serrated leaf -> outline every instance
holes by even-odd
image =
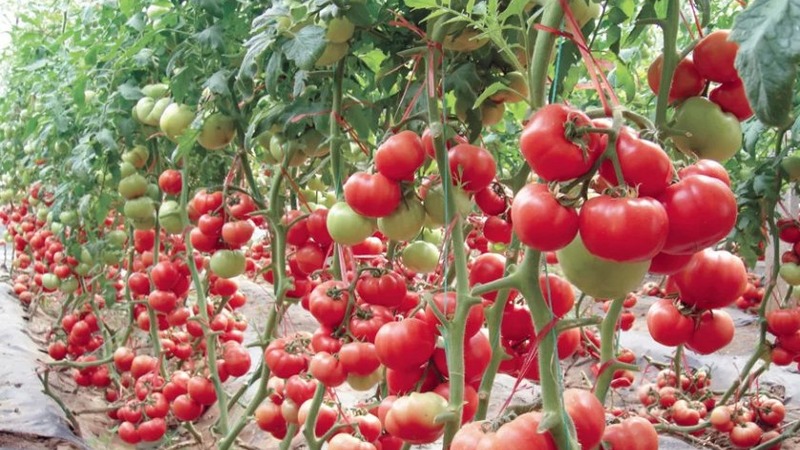
[[[754,0],[747,9],[736,17],[730,39],[739,44],[735,65],[744,83],[748,99],[758,119],[770,126],[786,126],[792,105],[792,96],[786,94],[793,89],[800,57],[800,30],[797,26],[800,21],[800,0]]]
[[[144,95],[139,88],[140,87],[127,83],[118,86],[117,90],[124,99],[136,101],[145,96]]]
[[[224,48],[224,35],[222,27],[218,24],[215,24],[196,34],[195,37],[201,44],[211,49],[219,50]]]
[[[640,24],[639,22],[646,19],[654,19],[659,17],[653,3],[648,1],[643,3],[642,8],[636,18],[636,25],[627,37],[626,42],[631,43],[637,39],[646,28],[649,25],[645,24]]]
[[[325,29],[319,26],[314,25],[304,27],[291,39],[284,43],[283,50],[287,58],[293,61],[300,69],[310,70],[325,49],[327,42],[325,35]]]
[[[438,7],[436,0],[404,0],[405,5],[411,8],[430,8],[430,9]]]
[[[204,88],[208,88],[212,93],[228,97],[231,95],[228,83],[228,80],[230,76],[230,71],[223,69],[215,73],[210,77],[206,81],[203,85]]]

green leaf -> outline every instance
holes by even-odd
[[[291,39],[283,45],[283,50],[287,58],[295,63],[300,69],[309,70],[313,68],[314,64],[323,52],[327,43],[325,36],[325,29],[319,26],[314,25],[304,27]]]
[[[214,94],[230,97],[231,93],[229,88],[228,81],[230,75],[229,71],[223,69],[215,73],[210,77],[206,81],[203,85],[204,88],[208,88]]]
[[[120,11],[127,17],[129,17],[135,13],[136,4],[136,0],[119,0],[118,3]]]
[[[145,96],[144,95],[139,88],[139,87],[129,83],[125,83],[118,86],[117,90],[120,94],[125,100],[130,100],[135,101]]]
[[[754,0],[736,19],[729,39],[738,43],[740,47],[735,61],[736,67],[744,83],[748,99],[758,119],[768,125],[781,127],[787,125],[792,105],[792,96],[786,94],[792,92],[797,72],[797,66],[800,61],[800,30],[797,26],[800,21],[800,0]]]
[[[223,49],[225,44],[222,27],[218,24],[216,24],[196,34],[197,40],[203,45],[211,49],[219,50]]]
[[[438,7],[436,0],[405,0],[404,2],[406,6],[413,9],[416,8],[425,8],[432,9]]]
[[[708,25],[710,19],[711,13],[711,8],[709,0],[694,0],[695,5],[699,9],[701,20],[701,26],[704,27]]]
[[[481,94],[475,101],[472,107],[474,109],[480,107],[485,100],[497,93],[503,91],[514,92],[501,82],[494,82],[484,90]]]

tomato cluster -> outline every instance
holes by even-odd
[[[700,40],[691,54],[678,62],[671,83],[669,93],[669,103],[677,103],[674,121],[675,129],[688,134],[673,136],[673,142],[683,152],[722,162],[730,158],[741,148],[742,134],[739,123],[753,116],[743,83],[734,65],[738,44],[729,40],[730,30],[717,30],[707,35]],[[654,93],[658,94],[662,74],[663,54],[651,64],[648,73],[648,83]],[[707,98],[700,96],[709,88],[709,83],[718,83],[708,94]]]
[[[735,403],[728,405],[722,405],[715,408],[709,413],[709,420],[713,429],[728,435],[731,445],[740,448],[750,448],[769,441],[780,436],[780,428],[785,418],[786,414],[784,403],[779,399],[763,394],[754,393],[746,398],[740,399]],[[779,450],[782,444],[778,443],[768,448],[772,450]]]

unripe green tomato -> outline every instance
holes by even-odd
[[[300,150],[306,155],[310,157],[320,157],[328,154],[330,149],[327,144],[324,145],[325,136],[317,130],[312,128],[304,132],[300,137]]]
[[[134,199],[128,200],[124,203],[123,211],[124,215],[130,219],[143,221],[147,220],[154,219],[155,209],[153,201],[150,197],[145,196]]]
[[[426,214],[425,209],[421,202],[414,196],[409,196],[404,199],[397,208],[388,216],[379,218],[377,221],[378,228],[387,238],[397,241],[409,241],[415,238],[420,232],[425,222]]]
[[[149,157],[149,152],[146,147],[140,145],[136,145],[130,150],[126,152],[122,156],[122,160],[132,165],[137,169],[143,168],[146,164]]]
[[[354,33],[355,25],[345,17],[334,18],[329,21],[327,25],[326,38],[330,43],[344,43],[351,39]]]
[[[79,258],[80,262],[82,262],[89,265],[93,265],[94,261],[94,257],[93,256],[89,250],[85,248],[81,248],[81,253]]]
[[[795,181],[800,180],[800,153],[795,153],[785,157],[781,161],[781,166],[784,171],[787,175],[790,181]]]
[[[315,176],[315,177],[308,181],[308,187],[313,190],[318,192],[322,192],[327,191],[328,187],[322,180],[319,176]]]
[[[149,125],[156,125],[158,124],[148,123],[147,119],[150,113],[153,109],[155,105],[155,99],[148,97],[143,97],[138,100],[135,106],[133,111],[133,115],[134,119],[142,123]]]
[[[118,186],[118,192],[124,199],[128,200],[140,197],[146,194],[148,189],[148,184],[146,179],[142,175],[135,173],[121,179]]]
[[[337,43],[329,42],[326,46],[322,54],[315,63],[315,67],[324,67],[329,66],[337,62],[346,56],[349,50],[349,43]]]
[[[59,214],[59,221],[65,225],[73,227],[78,225],[78,217],[77,213],[73,210],[64,211]]]
[[[383,374],[384,370],[383,366],[381,366],[369,375],[361,376],[350,372],[347,377],[347,383],[353,390],[361,392],[369,391],[370,390],[383,380]]]
[[[155,84],[148,84],[141,88],[142,93],[148,97],[155,99],[158,99],[165,96],[169,89],[169,86],[160,82]]]
[[[422,233],[422,239],[427,242],[431,243],[437,246],[441,245],[443,241],[444,235],[443,230],[440,228],[435,229],[427,228],[423,228]]]
[[[152,126],[158,126],[160,122],[160,119],[166,109],[171,103],[171,99],[167,97],[156,100],[154,105],[150,112],[146,117],[145,124]]]
[[[54,290],[58,288],[60,284],[60,280],[55,274],[47,273],[42,275],[41,283],[44,288],[50,290]]]
[[[161,199],[161,193],[160,189],[157,184],[153,183],[149,183],[147,187],[146,194],[149,197],[153,200],[157,202]]]
[[[156,219],[154,215],[147,218],[141,219],[132,219],[131,222],[135,230],[151,230],[155,227]]]
[[[236,130],[234,120],[230,117],[219,113],[215,113],[206,118],[201,129],[200,133],[197,138],[197,142],[203,147],[208,150],[217,150],[226,147],[234,138],[236,134]]]
[[[159,124],[160,128],[171,141],[176,142],[193,121],[195,117],[195,113],[192,108],[185,104],[171,103],[164,111],[160,119]]]
[[[112,247],[116,248],[120,248],[124,246],[128,239],[128,236],[126,232],[122,230],[113,230],[106,235],[106,242]]]
[[[127,162],[123,161],[120,165],[120,175],[123,179],[124,178],[128,177],[134,174],[137,170],[135,166]]]
[[[101,256],[103,264],[109,265],[113,265],[121,263],[124,257],[123,253],[118,250],[115,251],[109,250],[103,252]]]
[[[710,159],[720,162],[725,162],[736,154],[742,146],[742,131],[739,120],[733,115],[722,111],[719,106],[703,97],[691,97],[679,105],[674,116],[673,128],[677,131],[686,133],[686,135],[673,135],[672,140],[677,148],[686,153],[695,154],[702,159]]]
[[[185,226],[180,206],[175,200],[168,200],[161,204],[158,214],[159,222],[166,232],[172,234],[178,234],[182,232]]]
[[[74,272],[78,275],[83,276],[87,276],[91,270],[91,266],[89,264],[85,263],[80,263],[73,268]]]
[[[50,225],[50,230],[55,234],[59,234],[64,230],[64,226],[62,223],[56,222],[52,222]]]
[[[246,259],[243,253],[237,250],[218,250],[212,256],[209,263],[209,267],[213,273],[222,278],[233,278],[244,273],[246,265]]]
[[[445,224],[445,198],[444,191],[441,184],[429,188],[424,201],[425,210],[430,217],[434,224],[441,226]],[[461,189],[457,187],[450,187],[452,188],[458,213],[466,216],[472,209],[472,202],[467,194]]]
[[[331,206],[328,214],[326,223],[330,234],[333,240],[338,243],[344,245],[356,245],[372,235],[374,230],[372,221],[368,218],[364,217],[353,211],[351,207],[344,202],[338,202]]]
[[[78,289],[79,283],[77,279],[73,277],[70,277],[63,280],[61,280],[59,288],[61,292],[65,294],[69,294],[73,293]]]
[[[439,251],[437,247],[429,242],[421,241],[417,241],[408,245],[402,252],[402,262],[407,268],[415,272],[422,273],[431,273],[435,271],[438,265],[439,257]]]

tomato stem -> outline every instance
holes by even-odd
[[[673,76],[678,63],[677,44],[677,40],[679,28],[680,12],[680,0],[668,0],[667,11],[667,16],[662,26],[663,32],[663,63],[659,89],[657,98],[656,115],[655,125],[660,130],[666,125],[667,113],[667,108],[669,104],[669,94],[671,87]]]
[[[604,370],[599,374],[594,387],[595,396],[599,399],[601,403],[604,403],[613,378],[614,370],[611,366],[614,360],[614,346],[616,331],[616,327],[620,317],[622,310],[624,298],[620,298],[612,300],[601,327],[601,343],[600,367],[604,367]]]
[[[557,338],[555,328],[550,329],[544,336],[540,336],[541,332],[550,325],[555,318],[542,293],[539,281],[539,269],[541,257],[541,252],[528,248],[525,253],[523,259],[515,273],[519,280],[517,288],[526,300],[534,323],[536,334],[539,338],[538,353],[538,361],[543,412],[548,423],[548,430],[552,435],[559,449],[564,450],[580,448],[574,438],[575,432],[572,420],[564,408],[562,393],[563,391],[562,374],[557,352]]]

